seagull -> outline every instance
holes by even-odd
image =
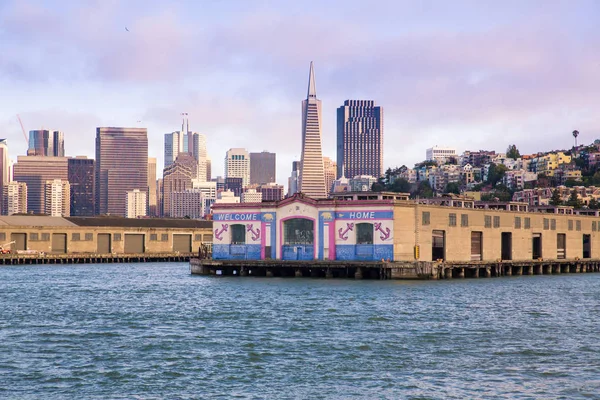
[[[129,30],[126,26],[125,29],[128,33],[129,31]]]

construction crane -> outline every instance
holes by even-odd
[[[23,124],[19,115],[17,113],[17,118],[20,124],[23,135],[27,144],[27,148],[29,148],[29,140],[25,130]]]

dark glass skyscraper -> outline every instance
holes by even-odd
[[[383,109],[379,106],[375,106],[375,102],[371,100],[346,100],[343,105],[337,109],[337,177],[341,178],[342,174],[349,178],[360,175],[370,175],[377,178],[383,175]]]
[[[68,158],[68,178],[70,186],[70,216],[93,216],[95,212],[94,179],[94,160],[86,157]]]
[[[127,192],[136,189],[146,193],[148,188],[148,145],[147,130],[143,128],[129,128],[99,127],[96,134],[95,191],[97,214],[108,214],[126,216]]]
[[[250,153],[250,184],[261,184],[276,182],[276,154],[265,151],[258,153]]]

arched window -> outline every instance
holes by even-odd
[[[356,244],[373,244],[373,234],[374,230],[373,228],[373,224],[369,223],[358,223],[356,226],[357,229],[356,234]]]
[[[284,222],[284,245],[309,244],[313,244],[314,236],[314,224],[312,220],[301,218],[294,218]]]
[[[235,224],[231,225],[231,244],[245,244],[246,240],[246,235],[245,226],[242,224]]]

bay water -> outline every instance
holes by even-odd
[[[600,274],[583,274],[433,281],[378,281],[342,279],[223,277],[190,276],[187,263],[121,264],[0,267],[0,398],[13,399],[402,399],[531,398],[556,399],[600,398]]]

